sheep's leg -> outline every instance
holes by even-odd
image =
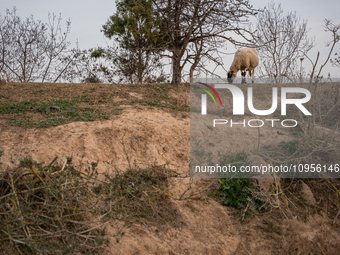
[[[242,84],[246,83],[246,78],[245,80],[246,75],[246,71],[241,71],[242,79]]]
[[[252,83],[254,83],[254,70],[250,70],[248,71],[250,76],[252,79]]]

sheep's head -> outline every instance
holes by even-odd
[[[231,71],[229,71],[227,75],[229,76],[227,76],[228,78],[228,83],[232,83],[235,78],[236,78],[237,72]]]

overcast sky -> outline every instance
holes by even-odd
[[[105,39],[100,31],[102,26],[106,21],[115,11],[115,0],[57,0],[0,0],[0,13],[3,15],[6,9],[11,9],[15,6],[17,9],[17,15],[23,18],[32,14],[36,20],[40,19],[41,21],[46,22],[48,13],[61,14],[64,22],[69,18],[71,21],[71,30],[69,39],[74,46],[77,39],[81,49],[85,49],[98,46],[106,46],[106,40],[109,45],[111,42]],[[315,36],[316,40],[316,47],[310,52],[309,56],[314,60],[318,51],[320,51],[320,63],[326,59],[327,49],[325,46],[325,42],[331,39],[331,34],[323,31],[324,18],[330,19],[336,23],[340,23],[340,0],[311,0],[307,1],[297,0],[285,0],[280,3],[285,13],[292,11],[296,11],[297,15],[308,21],[309,32],[309,36]],[[335,68],[329,64],[324,69],[322,75],[327,76],[329,72],[332,77],[336,77],[340,78],[340,68]],[[252,5],[256,8],[262,8],[267,5],[270,1],[266,0],[249,0]],[[227,70],[232,62],[232,56],[225,58],[224,64]],[[306,59],[302,64],[307,70],[311,68]],[[234,53],[235,49],[232,45],[228,45],[228,52]],[[335,52],[340,53],[340,42],[336,47],[333,56]],[[219,75],[224,76],[222,70],[217,70]],[[281,1],[273,1],[277,4]]]

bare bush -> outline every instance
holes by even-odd
[[[258,50],[261,61],[259,69],[262,75],[272,78],[277,82],[282,82],[283,77],[290,77],[297,74],[298,62],[301,55],[305,55],[313,46],[315,42],[307,37],[307,20],[300,21],[300,18],[295,13],[291,12],[285,15],[280,4],[271,3],[264,11],[257,16],[257,22],[255,28],[255,39],[258,45],[261,45]]]

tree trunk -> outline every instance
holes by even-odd
[[[181,82],[182,72],[181,74],[182,69],[181,66],[181,62],[180,49],[175,49],[177,50],[174,50],[172,58],[172,72],[173,70],[172,77],[172,84],[175,86],[179,86]]]
[[[181,82],[181,72],[180,61],[174,60],[173,61],[173,67],[172,84],[175,86],[179,86]]]
[[[138,83],[143,83],[143,79],[144,65],[142,57],[143,52],[142,54],[141,48],[139,48],[138,51],[138,58],[137,69]]]

